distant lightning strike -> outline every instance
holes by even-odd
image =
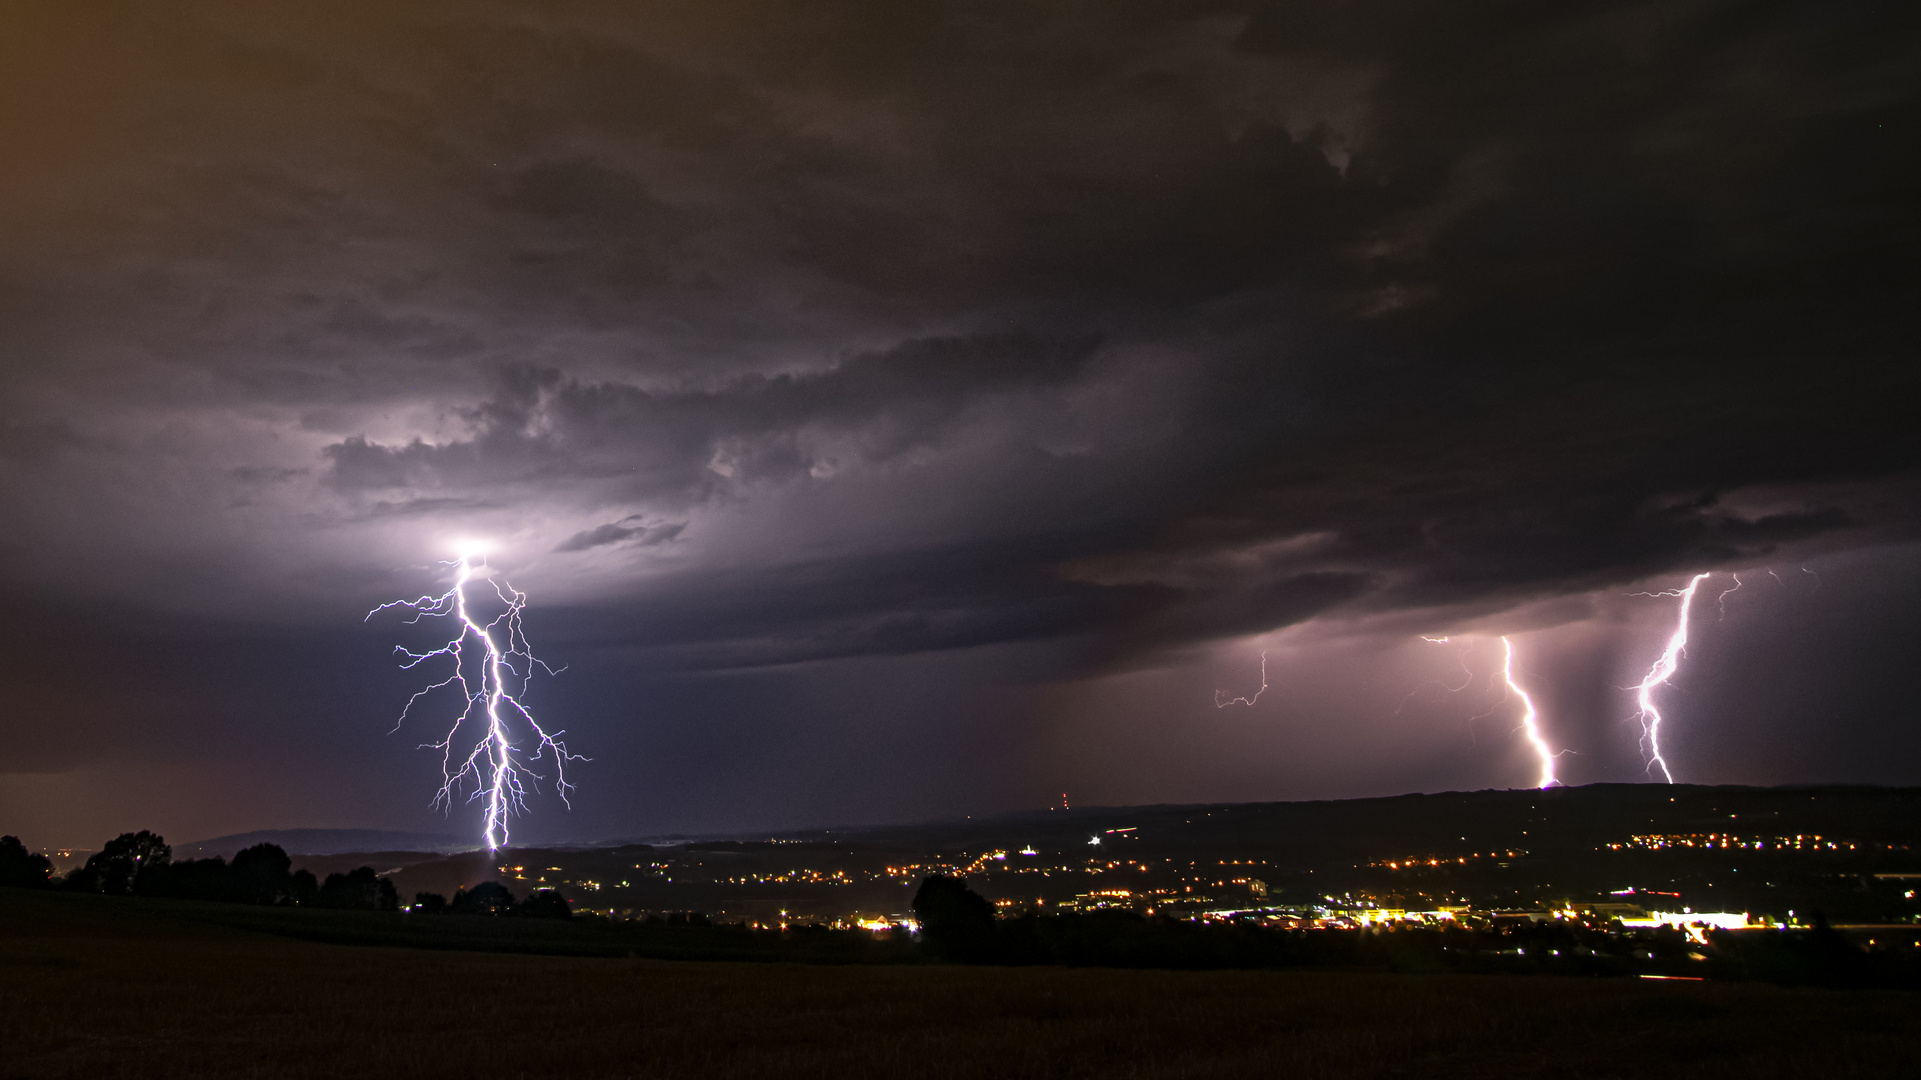
[[[1225,692],[1216,690],[1215,695],[1215,703],[1218,709],[1237,704],[1252,706],[1269,687],[1267,672],[1267,654],[1264,650],[1261,655],[1260,669],[1261,673],[1261,684],[1258,690],[1250,697],[1237,697],[1229,699],[1225,697]]]
[[[1528,742],[1540,762],[1540,776],[1538,787],[1545,789],[1559,783],[1555,770],[1556,752],[1549,746],[1541,730],[1539,712],[1530,695],[1516,680],[1514,669],[1514,648],[1508,637],[1501,636],[1504,653],[1501,677],[1505,685],[1504,698],[1487,711],[1469,719],[1470,733],[1474,721],[1489,715],[1511,696],[1518,698],[1523,706],[1522,727]],[[1451,687],[1435,679],[1416,687],[1402,702],[1402,707],[1427,685],[1439,685],[1451,693],[1458,693],[1472,684],[1474,677],[1463,659],[1461,666],[1468,679],[1459,687]],[[1421,640],[1435,644],[1449,644],[1450,636],[1430,637],[1423,635]]]
[[[443,753],[443,785],[433,800],[436,807],[450,808],[456,792],[470,775],[475,787],[466,801],[484,800],[486,811],[483,839],[491,852],[509,842],[508,817],[525,810],[526,780],[542,779],[520,759],[511,728],[522,723],[535,748],[526,760],[537,760],[551,751],[556,792],[567,803],[566,763],[586,758],[569,753],[559,737],[564,731],[546,732],[520,700],[536,667],[555,673],[531,653],[520,622],[527,596],[475,567],[469,553],[460,554],[453,586],[440,596],[390,602],[373,609],[367,617],[397,607],[415,612],[410,624],[426,617],[455,617],[460,631],[443,646],[420,654],[396,645],[395,651],[407,657],[401,668],[410,670],[431,659],[444,656],[454,662],[450,676],[415,693],[403,709],[396,730],[421,699],[443,688],[457,688],[465,703],[443,739],[427,745]],[[478,575],[492,587],[506,610],[484,624],[471,613],[465,588]],[[472,724],[480,725],[479,737],[456,768],[454,747],[462,729]],[[480,645],[481,655],[469,656],[469,640]],[[509,687],[517,679],[518,690]]]
[[[1400,715],[1408,703],[1430,686],[1437,686],[1450,694],[1456,694],[1470,687],[1475,679],[1475,675],[1467,666],[1463,657],[1459,662],[1465,678],[1460,686],[1450,686],[1444,681],[1437,679],[1427,680],[1417,685],[1405,695],[1395,710],[1395,715]],[[1451,636],[1430,637],[1421,634],[1420,639],[1425,642],[1433,644],[1451,644]]]
[[[1557,784],[1554,765],[1556,756],[1540,732],[1538,712],[1530,696],[1515,680],[1513,669],[1514,649],[1508,638],[1504,635],[1501,639],[1504,649],[1503,677],[1509,691],[1519,698],[1523,706],[1522,726],[1528,741],[1540,759],[1541,769],[1538,787],[1544,789]]]
[[[1726,607],[1725,603],[1727,596],[1740,590],[1743,585],[1737,573],[1732,574],[1734,585],[1722,591],[1717,598],[1717,606],[1721,620],[1725,620],[1726,612]]]
[[[1679,597],[1681,601],[1676,626],[1663,653],[1639,685],[1637,697],[1643,731],[1644,750],[1648,757],[1650,771],[1658,767],[1667,782],[1673,783],[1673,777],[1663,756],[1660,744],[1660,730],[1662,718],[1653,698],[1655,688],[1667,683],[1676,672],[1688,640],[1690,609],[1699,585],[1709,577],[1708,572],[1695,575],[1685,588],[1646,595]]]

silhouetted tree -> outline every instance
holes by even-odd
[[[0,836],[0,886],[21,887],[41,887],[48,883],[52,870],[52,863],[46,856],[27,851],[21,841],[14,835]]]
[[[444,914],[448,908],[448,902],[442,894],[423,892],[417,893],[410,908],[412,912],[424,914]]]
[[[289,885],[289,897],[293,904],[305,906],[314,904],[318,894],[318,883],[312,872],[304,868],[291,874]]]
[[[533,892],[514,909],[514,914],[525,917],[555,919],[572,919],[572,911],[566,900],[556,889],[541,889]]]
[[[498,882],[483,882],[471,888],[457,891],[449,906],[449,914],[476,915],[499,915],[509,913],[515,904],[510,892]]]
[[[364,866],[347,873],[334,873],[329,875],[318,891],[314,901],[314,906],[341,909],[398,911],[398,893],[389,879],[378,877],[372,868]]]
[[[912,904],[925,941],[945,958],[960,962],[983,962],[992,951],[995,930],[992,907],[985,899],[967,888],[961,878],[944,875],[931,875],[923,880]]]
[[[1841,986],[1851,985],[1860,981],[1866,970],[1864,950],[1832,928],[1824,911],[1813,912],[1813,927],[1801,944],[1801,959],[1806,968],[1806,980],[1820,985]]]
[[[162,837],[149,831],[143,830],[137,833],[125,833],[108,842],[101,851],[91,856],[83,867],[68,876],[67,886],[80,891],[126,894],[134,892],[140,876],[164,866],[171,861],[171,850]]]
[[[238,902],[256,904],[279,904],[290,902],[292,890],[291,860],[281,847],[264,842],[237,852],[231,863],[231,898]]]
[[[369,866],[363,876],[359,869],[346,873],[335,872],[328,875],[320,887],[314,903],[317,907],[341,909],[370,908],[374,907],[373,882],[375,876]]]
[[[135,892],[140,895],[215,901],[228,900],[231,894],[230,868],[222,858],[211,858],[171,862],[147,867],[135,880]]]

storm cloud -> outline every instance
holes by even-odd
[[[20,15],[0,48],[0,501],[8,510],[0,573],[20,608],[218,638],[244,625],[347,641],[370,605],[421,591],[452,538],[483,536],[562,644],[616,672],[573,702],[590,712],[633,680],[988,650],[1006,686],[1127,677],[1289,627],[1442,627],[1565,610],[1665,575],[1907,551],[1921,520],[1912,316],[1917,282],[1921,28],[1899,5],[1744,2],[1521,4],[1311,3],[319,3],[292,9],[207,3],[62,5]],[[70,682],[42,673],[36,699],[99,717],[83,658]],[[110,756],[111,737],[92,736],[55,762]]]

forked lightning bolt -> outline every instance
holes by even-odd
[[[1395,711],[1395,715],[1400,715],[1408,703],[1430,686],[1437,686],[1451,695],[1459,693],[1471,686],[1475,678],[1473,673],[1467,666],[1464,658],[1458,661],[1465,676],[1463,683],[1459,686],[1449,686],[1446,682],[1436,679],[1427,680],[1418,684],[1404,696]],[[1429,637],[1421,634],[1420,639],[1431,644],[1451,644],[1451,636]]]
[[[1225,697],[1225,692],[1216,690],[1215,695],[1215,703],[1218,709],[1237,704],[1252,706],[1269,687],[1267,672],[1267,655],[1264,650],[1261,655],[1260,667],[1261,675],[1261,685],[1251,696],[1235,697],[1230,699]]]
[[[1548,745],[1540,731],[1538,712],[1530,696],[1515,680],[1513,669],[1514,650],[1508,637],[1502,636],[1504,651],[1503,677],[1509,690],[1519,698],[1523,707],[1522,725],[1528,741],[1536,753],[1541,763],[1540,779],[1537,786],[1543,789],[1554,786],[1557,782],[1555,771],[1555,754]]]
[[[1512,696],[1519,698],[1523,707],[1522,726],[1528,742],[1540,762],[1540,776],[1538,787],[1545,789],[1559,783],[1555,770],[1556,753],[1549,747],[1541,730],[1539,713],[1530,695],[1516,681],[1514,670],[1514,651],[1511,641],[1505,636],[1501,636],[1504,654],[1501,676],[1504,686],[1503,698],[1486,711],[1468,719],[1471,734],[1473,722],[1490,715]],[[1435,679],[1416,687],[1402,702],[1402,707],[1427,685],[1438,685],[1452,694],[1470,687],[1475,678],[1463,659],[1462,668],[1469,678],[1456,688]],[[1423,635],[1421,639],[1434,644],[1449,644],[1450,636],[1430,637]],[[1489,687],[1494,685],[1490,676]]]
[[[483,838],[490,852],[508,844],[508,817],[525,810],[526,780],[539,781],[543,775],[531,771],[525,763],[551,755],[556,792],[565,804],[572,787],[566,780],[567,762],[587,759],[569,752],[559,738],[563,731],[546,732],[520,700],[536,668],[555,673],[532,654],[520,623],[527,596],[474,566],[470,554],[463,553],[453,565],[458,569],[453,586],[440,596],[382,604],[367,616],[397,608],[414,612],[409,625],[427,617],[454,617],[460,626],[451,641],[421,654],[396,645],[395,651],[407,657],[400,667],[409,670],[437,657],[451,659],[453,670],[448,677],[415,693],[402,711],[396,730],[419,701],[439,690],[452,688],[462,695],[464,706],[441,741],[423,745],[443,752],[443,782],[433,805],[449,810],[456,793],[470,776],[474,787],[466,801],[484,801],[486,810]],[[506,610],[484,624],[471,612],[465,588],[477,576],[490,585]],[[455,748],[464,728],[480,727],[472,747],[461,758]],[[516,742],[515,728],[532,743],[532,752],[523,758]]]
[[[1729,588],[1722,591],[1717,598],[1717,605],[1721,620],[1725,620],[1726,614],[1726,606],[1725,602],[1728,595],[1738,591],[1742,588],[1742,583],[1737,572],[1732,575],[1734,584]]]
[[[1653,691],[1670,680],[1676,672],[1688,640],[1691,605],[1699,585],[1709,577],[1707,572],[1693,577],[1685,588],[1644,595],[1677,597],[1681,599],[1677,623],[1665,649],[1638,687],[1639,718],[1643,729],[1643,744],[1650,772],[1658,767],[1667,782],[1673,783],[1673,778],[1662,752],[1660,742],[1660,729],[1663,718],[1654,700]]]

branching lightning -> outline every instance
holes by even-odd
[[[1521,726],[1528,742],[1540,762],[1539,788],[1552,787],[1559,782],[1555,770],[1555,761],[1559,755],[1550,748],[1541,730],[1539,712],[1530,695],[1516,680],[1514,669],[1514,650],[1510,639],[1503,635],[1500,639],[1505,653],[1499,675],[1504,687],[1502,697],[1485,711],[1469,718],[1467,722],[1471,737],[1474,722],[1491,715],[1512,697],[1518,697],[1523,707]],[[1457,693],[1470,687],[1476,679],[1463,658],[1460,665],[1468,678],[1457,688],[1436,680],[1431,680],[1416,687],[1402,702],[1402,706],[1424,687],[1437,684],[1451,693]],[[1451,639],[1422,636],[1422,640],[1437,644],[1446,644]],[[1491,673],[1488,683],[1490,691],[1496,683]]]
[[[1519,698],[1523,706],[1522,726],[1528,741],[1540,759],[1541,767],[1540,779],[1537,786],[1544,789],[1552,786],[1558,782],[1555,773],[1555,755],[1540,732],[1538,712],[1530,696],[1515,680],[1513,669],[1514,650],[1508,638],[1504,635],[1501,639],[1504,649],[1503,678],[1509,691]]]
[[[1733,586],[1722,591],[1717,598],[1717,607],[1719,611],[1719,619],[1724,621],[1726,616],[1726,608],[1725,603],[1727,596],[1740,590],[1743,585],[1737,573],[1733,573],[1732,577],[1734,582]]]
[[[1690,609],[1699,585],[1709,577],[1707,572],[1693,577],[1685,588],[1644,595],[1677,597],[1681,599],[1676,627],[1663,653],[1639,685],[1637,697],[1643,731],[1643,750],[1648,759],[1649,772],[1658,767],[1667,782],[1673,783],[1673,777],[1663,756],[1660,744],[1660,729],[1662,717],[1652,695],[1655,688],[1668,682],[1676,672],[1688,640]]]
[[[1215,703],[1218,708],[1224,708],[1228,706],[1237,704],[1252,706],[1269,687],[1267,672],[1267,654],[1264,650],[1261,655],[1260,669],[1261,673],[1261,684],[1258,690],[1250,697],[1237,697],[1230,699],[1225,698],[1225,692],[1216,690],[1215,695]]]
[[[438,690],[452,688],[461,694],[464,704],[442,740],[423,745],[443,752],[443,783],[433,804],[447,811],[468,778],[474,785],[466,801],[484,801],[486,811],[483,838],[490,852],[508,844],[508,817],[524,811],[528,784],[546,778],[526,765],[551,754],[555,790],[565,804],[571,787],[566,778],[567,762],[587,759],[569,752],[559,738],[565,731],[546,732],[521,701],[536,667],[551,674],[557,673],[532,654],[520,623],[527,596],[473,564],[471,555],[463,552],[453,564],[458,570],[452,588],[439,596],[386,603],[369,612],[367,618],[393,608],[414,612],[409,625],[428,617],[455,617],[459,630],[445,645],[419,654],[397,645],[394,650],[406,658],[400,666],[408,671],[434,658],[450,658],[454,668],[448,677],[413,694],[394,727],[403,724],[416,704]],[[479,622],[470,609],[465,587],[477,576],[491,586],[506,609],[491,621]],[[463,728],[480,727],[479,736],[462,758],[454,748]],[[534,750],[523,758],[512,730],[521,725]],[[469,651],[470,642],[479,646],[478,654]]]
[[[1437,686],[1450,694],[1457,694],[1471,686],[1475,679],[1475,675],[1467,666],[1465,659],[1457,660],[1466,678],[1460,686],[1450,686],[1440,679],[1432,679],[1421,682],[1405,695],[1395,710],[1395,715],[1400,715],[1405,709],[1406,705],[1424,690],[1431,686]],[[1451,636],[1429,637],[1421,634],[1420,639],[1431,644],[1451,644]]]

